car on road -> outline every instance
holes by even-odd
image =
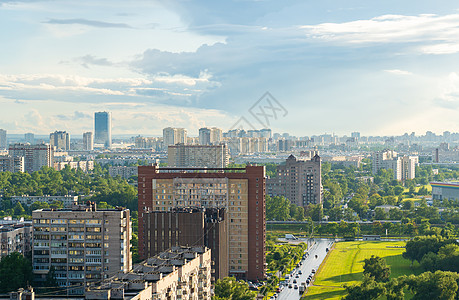
[[[301,269],[300,271],[299,269],[298,274],[300,274],[301,276],[302,272]]]
[[[294,278],[293,283],[297,283],[297,280],[295,279]]]
[[[315,269],[312,269],[312,270],[313,275],[316,271]]]
[[[298,273],[295,277],[295,278],[299,278],[299,274]]]
[[[288,288],[292,288],[292,284],[290,284],[289,283]]]

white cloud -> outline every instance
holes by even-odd
[[[397,15],[384,15],[366,20],[359,20],[341,23],[323,23],[316,25],[306,25],[298,27],[309,37],[321,41],[333,41],[354,44],[379,43],[420,43],[425,44],[417,49],[418,51],[428,54],[446,54],[459,52],[459,14],[453,14],[441,16],[433,14],[422,14],[417,16]]]
[[[385,72],[398,75],[412,75],[414,74],[408,71],[396,69],[390,69],[388,70],[384,70]]]

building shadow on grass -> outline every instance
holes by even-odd
[[[331,281],[338,284],[344,284],[351,281],[358,281],[362,279],[363,277],[363,272],[358,272],[356,273],[352,273],[344,274],[326,278],[322,281]]]
[[[321,299],[339,298],[344,296],[345,294],[346,296],[346,291],[344,290],[334,290],[332,291],[324,291],[323,293],[311,295],[306,294],[302,299]]]

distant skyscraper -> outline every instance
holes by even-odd
[[[187,133],[186,129],[182,128],[176,128],[168,127],[163,129],[163,140],[164,146],[167,150],[167,146],[172,145],[179,143],[187,144]]]
[[[34,144],[35,142],[34,134],[32,133],[26,133],[24,136],[25,142],[27,143]]]
[[[355,138],[360,139],[360,132],[352,132],[351,135],[351,137]]]
[[[108,148],[111,147],[112,143],[111,132],[111,113],[109,112],[96,112],[95,115],[95,131],[94,142],[98,144],[104,144],[104,147]]]
[[[86,132],[84,133],[83,134],[83,149],[86,150],[93,150],[94,143],[93,140],[93,133],[91,132]]]
[[[3,129],[0,129],[0,149],[6,149],[7,147],[7,135],[6,137],[7,131]]]
[[[56,149],[65,150],[65,151],[70,150],[70,134],[65,131],[54,131],[56,132],[50,134],[50,145],[56,147]]]
[[[209,128],[200,128],[199,131],[199,144],[202,145],[210,145],[211,143],[211,129]]]

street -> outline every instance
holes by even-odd
[[[295,269],[293,274],[288,281],[288,284],[292,284],[292,288],[285,286],[276,299],[283,300],[297,300],[301,298],[301,296],[299,293],[299,289],[294,289],[295,284],[296,285],[300,286],[302,282],[305,282],[312,271],[312,269],[318,270],[319,266],[323,261],[327,253],[326,248],[331,248],[333,240],[328,239],[314,239],[315,243],[308,251],[309,255],[303,262],[299,269]],[[297,273],[301,269],[302,274]],[[294,278],[298,274],[300,278]],[[297,240],[296,242],[301,242],[302,240]],[[293,280],[296,280],[296,283],[293,283]],[[317,258],[314,257],[317,255]],[[305,242],[307,240],[303,240]]]

